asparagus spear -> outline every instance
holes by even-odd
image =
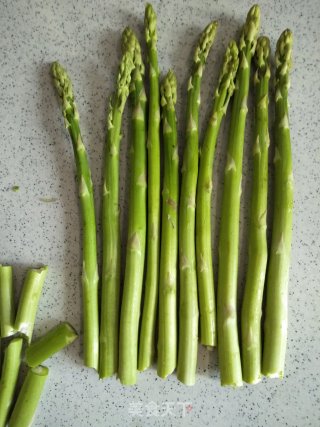
[[[93,188],[90,169],[86,152],[82,139],[79,124],[79,113],[75,102],[71,80],[64,69],[59,63],[55,62],[52,66],[52,73],[55,86],[62,101],[62,108],[65,121],[65,125],[69,132],[72,141],[77,171],[79,186],[79,195],[81,208],[83,227],[83,259],[82,278],[83,300],[84,359],[84,362],[86,366],[98,369],[99,347],[98,295],[98,276],[97,259],[96,236],[96,226],[94,202]]]
[[[47,275],[48,267],[46,266],[38,269],[32,269],[28,271],[24,282],[19,302],[14,329],[26,337],[29,344],[31,341],[38,305],[46,275]]]
[[[177,374],[179,380],[188,385],[194,384],[197,360],[198,340],[198,305],[195,248],[195,203],[198,172],[198,121],[200,101],[200,92],[201,80],[207,57],[214,40],[217,26],[217,22],[211,22],[202,33],[195,51],[193,69],[188,86],[187,119],[186,142],[183,161],[179,219],[179,253],[180,287],[179,330],[179,340]]]
[[[0,333],[1,338],[5,338],[14,334],[14,297],[12,277],[12,267],[0,265],[0,324],[1,328]]]
[[[213,163],[216,143],[221,123],[234,90],[234,79],[238,66],[238,49],[235,42],[231,41],[226,52],[220,74],[218,85],[215,92],[213,107],[210,119],[207,127],[201,152],[196,200],[196,243],[197,271],[200,313],[200,340],[203,345],[210,346],[216,346],[216,315],[214,291],[214,282],[212,262],[211,235],[211,207],[212,177]]]
[[[39,367],[29,369],[25,380],[23,384],[13,411],[9,421],[8,427],[30,427],[33,421],[35,414],[48,374],[49,369],[43,366],[37,366]]]
[[[21,357],[21,353],[23,342],[23,338],[14,338],[8,345],[5,351],[1,377],[0,382],[0,427],[5,427],[7,424],[8,415],[10,411],[12,404],[17,381],[20,367]]]
[[[256,5],[249,10],[246,22],[243,28],[239,46],[239,68],[237,74],[235,86],[235,93],[233,101],[225,173],[224,191],[223,195],[219,245],[219,263],[217,309],[218,333],[218,344],[221,379],[221,385],[242,386],[242,376],[237,325],[237,309],[236,305],[237,297],[238,252],[239,234],[239,219],[244,135],[247,110],[247,98],[249,90],[250,70],[251,59],[255,51],[256,41],[260,20],[260,8]]]
[[[163,135],[164,159],[164,170],[162,200],[162,224],[160,268],[159,293],[159,325],[158,348],[158,358],[157,371],[159,376],[164,378],[173,372],[176,366],[177,352],[177,268],[178,246],[178,216],[179,178],[179,162],[177,140],[177,132],[175,107],[177,96],[177,84],[175,74],[170,70],[167,74],[161,86],[162,123]]]
[[[146,369],[151,365],[154,354],[156,314],[158,295],[159,265],[160,225],[160,142],[159,129],[160,115],[159,92],[159,74],[156,42],[157,44],[156,19],[156,15],[151,5],[147,4],[145,10],[145,37],[148,50],[149,72],[149,100],[148,123],[148,140],[147,144],[148,160],[148,174],[147,203],[148,207],[147,220],[147,243],[146,266],[146,276],[144,288],[144,300],[141,327],[139,345],[139,351],[138,368],[141,372]]]
[[[131,29],[127,28],[123,34],[123,50],[132,52],[133,56],[134,68],[131,84],[131,98],[133,107],[132,120],[132,165],[130,187],[128,234],[124,283],[121,310],[119,350],[119,378],[122,384],[130,385],[136,382],[138,355],[138,334],[145,253],[146,229],[146,97],[143,80],[144,72],[144,67],[141,56],[141,50],[138,40]]]
[[[266,302],[266,315],[264,327],[264,343],[262,373],[269,377],[283,377],[287,336],[287,322],[289,263],[291,247],[292,221],[293,195],[293,182],[291,148],[288,112],[288,91],[290,83],[289,73],[291,66],[292,44],[292,34],[290,30],[285,30],[281,35],[277,43],[276,54],[275,94],[276,98],[275,113],[275,155],[274,160],[275,174],[274,183],[275,187],[274,204],[274,212],[270,258],[268,269],[266,288],[267,295]]]
[[[27,364],[31,367],[35,367],[39,365],[54,354],[70,344],[75,340],[78,336],[74,328],[67,322],[63,322],[53,328],[45,334],[45,335],[34,341],[31,344],[26,351],[26,360]]]
[[[120,258],[121,252],[119,213],[119,148],[121,136],[121,126],[122,116],[126,101],[129,94],[129,87],[131,79],[131,73],[134,67],[131,53],[126,51],[123,55],[120,65],[117,82],[117,88],[111,99],[109,108],[107,130],[102,207],[103,250],[102,263],[101,319],[100,332],[100,357],[99,372],[100,378],[108,377],[117,372],[118,364],[119,307],[120,281]]]
[[[261,320],[262,302],[267,260],[267,247],[266,230],[268,171],[268,150],[269,144],[268,121],[268,94],[270,74],[269,54],[270,50],[269,39],[265,37],[260,37],[257,42],[255,55],[256,71],[254,76],[255,94],[255,126],[253,156],[253,189],[251,207],[251,213],[249,237],[248,262],[248,268],[241,315],[242,349],[242,362],[243,378],[247,383],[254,384],[260,381],[261,377]]]

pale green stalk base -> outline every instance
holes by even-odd
[[[14,318],[15,314],[14,309],[14,296],[12,276],[12,267],[0,265],[0,334],[1,338],[5,338],[14,334]]]

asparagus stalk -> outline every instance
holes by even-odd
[[[120,259],[121,251],[119,209],[119,149],[121,137],[121,125],[123,112],[128,95],[131,78],[131,73],[134,67],[131,53],[126,51],[121,60],[117,81],[117,88],[111,99],[109,107],[105,156],[104,181],[102,201],[102,218],[103,240],[102,271],[101,312],[100,337],[100,357],[99,372],[100,378],[108,377],[117,372],[118,364],[119,313],[120,281]]]
[[[65,121],[65,125],[69,132],[72,141],[77,171],[79,186],[79,194],[82,217],[83,229],[83,259],[82,278],[83,300],[84,359],[84,362],[86,366],[98,369],[99,347],[98,293],[98,279],[95,214],[93,188],[90,169],[86,152],[82,139],[79,124],[79,113],[75,102],[71,80],[64,69],[59,63],[55,62],[52,66],[52,73],[55,86],[62,101],[62,108]]]
[[[187,119],[186,142],[183,161],[179,221],[179,253],[180,287],[179,330],[179,340],[177,374],[179,380],[188,385],[194,384],[197,360],[198,342],[198,319],[199,315],[198,308],[195,244],[195,205],[198,170],[198,121],[200,101],[200,89],[203,70],[216,33],[217,23],[212,21],[202,33],[195,51],[193,69],[188,86]]]
[[[232,108],[225,175],[219,245],[219,265],[217,302],[218,344],[221,379],[221,385],[242,386],[242,375],[239,346],[237,322],[237,285],[238,263],[239,223],[243,150],[245,125],[247,112],[247,100],[249,89],[251,59],[255,51],[256,41],[260,20],[260,8],[256,5],[249,10],[246,22],[243,28],[239,46],[239,68],[237,74],[235,86],[235,93]]]
[[[175,107],[177,96],[177,84],[175,74],[170,70],[161,85],[162,125],[163,133],[164,161],[164,170],[162,200],[162,220],[161,243],[160,269],[159,292],[159,321],[158,354],[157,372],[160,377],[165,378],[173,372],[176,366],[177,356],[177,274],[178,240],[178,209],[179,187],[179,162],[177,140],[177,132]]]
[[[26,360],[27,364],[31,367],[35,367],[41,364],[47,359],[73,342],[78,336],[74,328],[67,322],[63,322],[50,330],[45,335],[34,341],[31,344],[26,351]]]
[[[275,174],[274,183],[275,187],[274,204],[274,212],[270,258],[268,269],[266,288],[267,295],[266,302],[266,314],[264,328],[264,343],[262,373],[269,377],[283,377],[286,350],[287,330],[288,287],[292,226],[293,191],[293,181],[291,147],[288,112],[288,91],[290,83],[289,73],[291,66],[292,44],[293,40],[291,30],[285,30],[281,35],[277,43],[276,54],[276,65],[275,88],[276,99],[275,112],[275,155],[274,160]]]
[[[149,99],[148,122],[148,140],[147,144],[148,162],[148,173],[147,204],[148,208],[147,219],[147,243],[146,266],[146,276],[144,288],[144,300],[141,327],[139,345],[139,351],[138,368],[141,372],[146,369],[151,365],[154,355],[156,317],[158,294],[159,266],[160,226],[160,139],[159,130],[160,114],[159,91],[159,74],[156,42],[157,44],[156,19],[156,15],[151,5],[147,3],[145,11],[145,37],[148,50],[149,72]]]
[[[212,261],[211,234],[211,203],[213,163],[216,144],[221,123],[227,109],[229,102],[234,90],[234,79],[238,66],[238,49],[235,42],[231,41],[226,52],[220,74],[218,85],[215,92],[212,113],[207,127],[201,152],[196,200],[196,247],[198,288],[200,311],[200,340],[203,345],[210,346],[216,346],[216,313],[214,291],[214,281]]]
[[[48,368],[39,365],[38,367],[29,369],[25,380],[23,384],[13,411],[9,421],[8,427],[30,427],[33,421],[38,404],[48,375]]]
[[[48,267],[47,266],[37,269],[32,269],[28,271],[24,282],[19,302],[14,329],[24,335],[29,343],[31,342],[34,326],[38,305],[46,275],[47,275]]]
[[[143,80],[144,72],[144,67],[141,56],[141,49],[138,41],[132,30],[128,28],[123,33],[123,51],[132,51],[135,68],[133,72],[131,84],[131,96],[133,108],[132,119],[132,165],[130,187],[128,234],[124,283],[121,310],[119,350],[119,378],[122,384],[130,385],[136,383],[136,378],[138,358],[138,334],[145,253],[146,229],[146,97]]]
[[[248,265],[241,317],[242,349],[242,362],[243,378],[247,383],[254,384],[260,381],[261,377],[261,324],[262,302],[267,260],[266,218],[267,214],[268,168],[268,150],[269,144],[268,121],[268,94],[270,74],[270,65],[269,60],[270,48],[269,39],[265,37],[260,37],[257,42],[255,55],[256,71],[254,76],[255,96],[255,125],[253,155],[253,190],[252,194],[250,228],[249,233]]]
[[[19,372],[21,359],[21,353],[23,342],[23,338],[14,338],[8,345],[5,351],[0,382],[0,427],[4,427],[7,425],[7,421],[8,417],[12,404],[15,390]]]
[[[12,267],[0,265],[0,323],[1,329],[0,334],[1,338],[5,338],[14,334],[14,297],[12,275]]]

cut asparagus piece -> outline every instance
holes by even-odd
[[[42,364],[44,361],[73,342],[78,336],[74,328],[67,322],[63,322],[50,330],[45,335],[34,341],[31,344],[26,351],[26,360],[27,364],[31,367],[35,367]]]
[[[121,136],[121,125],[123,112],[128,95],[133,67],[132,54],[126,51],[123,55],[120,65],[117,81],[117,88],[110,101],[108,117],[105,155],[104,180],[102,203],[103,254],[102,259],[102,279],[101,302],[100,345],[100,355],[99,372],[100,378],[106,378],[117,372],[118,362],[119,318],[120,283],[120,261],[121,251],[119,209],[119,152]]]
[[[47,266],[37,269],[32,269],[28,271],[24,282],[20,297],[15,323],[15,330],[24,335],[29,343],[31,342],[34,326],[38,306],[44,282],[47,274],[48,268]]]
[[[212,347],[216,345],[216,312],[214,290],[214,279],[212,261],[211,234],[211,204],[212,182],[213,164],[216,144],[221,123],[227,109],[229,102],[234,90],[234,80],[238,65],[238,49],[235,42],[231,41],[226,52],[220,74],[218,85],[215,92],[212,112],[209,121],[206,131],[201,151],[197,188],[196,209],[196,242],[197,272],[200,314],[200,342],[204,345]]]
[[[123,32],[123,50],[132,52],[135,66],[130,87],[133,110],[132,115],[132,146],[130,191],[128,219],[128,234],[126,254],[125,274],[121,310],[119,350],[119,366],[118,375],[122,384],[129,385],[136,383],[138,356],[138,335],[141,299],[145,254],[146,230],[146,117],[146,97],[143,80],[144,72],[144,67],[141,56],[141,49],[138,41],[132,30],[128,28]]]
[[[8,345],[4,353],[4,358],[2,367],[2,371],[0,383],[0,427],[6,427],[9,413],[12,406],[14,395],[15,390],[19,372],[21,360],[21,353],[23,342],[23,338],[14,338]]]
[[[244,135],[247,111],[247,100],[249,89],[251,59],[254,54],[260,21],[260,8],[256,5],[249,10],[246,22],[243,28],[239,46],[239,66],[235,86],[235,93],[232,105],[231,119],[227,153],[227,163],[225,169],[219,244],[219,263],[217,309],[218,343],[221,383],[223,387],[227,385],[235,387],[242,385],[242,377],[237,320],[237,291],[239,236],[239,222]]]
[[[266,314],[264,328],[264,339],[262,373],[268,377],[283,377],[284,371],[287,335],[288,286],[292,228],[293,188],[293,180],[291,146],[288,113],[288,91],[290,83],[289,71],[290,73],[293,37],[290,30],[285,30],[281,35],[277,43],[276,54],[275,101],[275,149],[274,166],[275,170],[274,183],[275,190],[274,197],[274,211],[271,246],[266,285]]]
[[[160,114],[159,91],[159,74],[157,52],[157,46],[156,15],[151,5],[147,3],[145,11],[145,37],[148,50],[149,73],[148,130],[148,140],[147,144],[148,162],[148,171],[147,204],[148,208],[147,219],[147,242],[146,265],[146,275],[144,289],[144,300],[139,345],[139,350],[138,369],[142,371],[148,368],[151,364],[153,360],[155,347],[155,332],[158,295],[159,265],[160,229],[160,139],[159,130]]]
[[[177,86],[176,77],[173,71],[169,71],[161,85],[162,126],[164,159],[164,170],[162,200],[162,220],[161,243],[160,271],[159,290],[159,321],[158,352],[157,371],[159,376],[165,378],[173,372],[176,366],[177,358],[177,272],[178,250],[178,209],[179,187],[179,162],[177,140],[177,132],[175,107],[177,96]]]
[[[0,334],[1,338],[5,338],[14,334],[14,318],[15,314],[14,309],[14,297],[12,275],[12,267],[0,265],[0,322],[1,330]]]
[[[253,157],[253,183],[250,224],[249,232],[248,265],[241,317],[242,349],[242,368],[244,381],[251,384],[259,382],[261,378],[261,324],[262,302],[267,260],[267,241],[266,232],[268,177],[268,151],[269,143],[268,120],[268,94],[270,74],[270,65],[269,60],[270,48],[269,39],[265,37],[260,37],[257,42],[255,57],[256,70],[254,75],[255,97],[255,123]]]
[[[94,202],[93,187],[91,177],[91,173],[85,147],[82,140],[79,123],[79,113],[75,102],[71,80],[64,69],[59,63],[55,62],[52,66],[52,73],[55,86],[62,101],[62,109],[66,127],[69,132],[72,141],[79,185],[79,194],[82,218],[82,225],[83,229],[82,240],[83,259],[82,276],[83,321],[84,349],[84,362],[86,366],[98,369],[99,353],[99,330],[98,307],[98,275],[97,258],[96,235],[96,224]]]
[[[9,427],[30,427],[33,421],[38,404],[48,375],[48,368],[41,366],[34,368],[29,368],[28,372],[21,389],[16,403],[8,424]]]
[[[180,381],[188,385],[194,384],[197,361],[198,343],[198,319],[199,315],[198,306],[195,246],[195,213],[196,191],[198,172],[198,121],[200,101],[200,90],[202,75],[208,55],[216,34],[217,22],[212,22],[205,28],[200,37],[194,56],[193,71],[188,84],[187,118],[186,141],[183,158],[181,192],[179,211],[179,259],[180,281],[179,324],[179,338],[177,376]]]

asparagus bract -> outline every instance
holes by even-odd
[[[4,338],[14,334],[14,318],[15,314],[14,309],[14,297],[12,277],[12,267],[0,265],[0,337]]]
[[[281,35],[277,43],[276,54],[275,98],[275,149],[274,166],[275,170],[274,183],[275,188],[274,199],[274,211],[271,246],[266,285],[266,314],[264,328],[264,339],[262,373],[269,377],[283,377],[284,371],[287,335],[288,286],[292,228],[293,188],[292,157],[288,113],[288,91],[290,83],[289,73],[291,66],[292,44],[293,40],[291,30],[285,30]]]
[[[146,106],[146,97],[143,80],[144,72],[144,67],[141,56],[141,49],[138,41],[131,29],[127,28],[123,34],[123,50],[133,52],[134,69],[130,86],[133,109],[132,116],[132,144],[131,171],[128,222],[128,234],[124,283],[121,310],[119,349],[119,366],[118,375],[122,384],[130,385],[136,382],[138,355],[138,334],[145,253],[146,229]]]
[[[177,84],[175,74],[170,70],[161,85],[162,126],[163,137],[164,157],[164,171],[162,197],[162,219],[161,242],[160,270],[159,287],[159,322],[157,373],[163,379],[173,372],[176,366],[177,356],[177,272],[178,250],[178,210],[179,188],[179,162],[177,140],[177,132],[175,107],[177,96]]]
[[[200,100],[200,90],[202,75],[208,55],[216,34],[217,22],[212,22],[205,28],[200,37],[194,56],[193,71],[188,84],[187,118],[186,141],[184,151],[179,212],[179,260],[180,280],[179,337],[177,376],[180,381],[188,385],[194,384],[197,361],[198,341],[198,319],[199,315],[198,306],[195,246],[195,213],[196,191],[198,172],[198,123]]]
[[[227,163],[225,169],[219,244],[219,263],[217,308],[218,342],[221,384],[237,387],[242,385],[242,376],[237,323],[237,287],[238,265],[239,233],[239,222],[244,135],[247,111],[247,100],[249,89],[251,59],[254,54],[260,21],[260,8],[256,5],[249,10],[246,22],[243,28],[239,46],[239,67],[236,78],[235,91],[232,107],[230,128],[227,153]]]
[[[145,11],[145,37],[148,50],[149,72],[148,129],[147,147],[148,159],[148,172],[147,203],[148,207],[147,222],[147,242],[146,265],[146,275],[144,289],[144,300],[141,327],[139,345],[139,352],[138,369],[142,371],[148,368],[151,364],[154,357],[156,313],[158,297],[159,263],[160,227],[160,140],[159,129],[160,115],[159,92],[159,74],[157,52],[157,48],[156,15],[151,5],[147,4]]]
[[[79,185],[79,194],[82,217],[83,232],[82,237],[83,241],[82,245],[83,255],[82,277],[83,319],[84,349],[84,362],[86,366],[98,369],[99,351],[99,330],[98,307],[98,277],[97,258],[96,235],[96,225],[93,190],[90,167],[80,131],[78,110],[75,102],[71,80],[64,69],[59,63],[55,62],[52,66],[52,73],[55,86],[62,101],[62,109],[66,127],[69,132],[72,141]]]
[[[213,108],[206,131],[200,157],[199,174],[197,186],[196,211],[196,246],[198,287],[200,311],[200,341],[203,345],[210,346],[216,346],[216,313],[214,291],[214,281],[212,261],[211,234],[211,207],[212,177],[213,163],[216,144],[221,122],[226,112],[229,102],[234,90],[234,79],[238,66],[238,49],[235,42],[231,41],[226,52],[214,98]]]
[[[108,377],[117,372],[118,364],[119,313],[120,281],[120,261],[121,251],[119,209],[119,154],[121,135],[121,127],[122,115],[129,92],[129,87],[131,79],[131,73],[134,68],[132,54],[126,51],[123,55],[120,65],[117,81],[117,88],[110,101],[107,126],[107,133],[105,153],[104,179],[102,203],[102,219],[103,241],[102,270],[101,311],[100,336],[100,355],[99,372],[100,378]]]
[[[270,72],[269,56],[270,52],[269,38],[260,37],[257,42],[255,57],[256,70],[254,77],[255,99],[255,123],[253,157],[253,184],[249,236],[248,267],[241,316],[242,352],[242,364],[243,378],[247,383],[254,384],[260,381],[261,377],[261,324],[262,302],[267,260],[267,241],[266,232],[268,176],[268,151],[269,143],[268,120],[268,95]]]

